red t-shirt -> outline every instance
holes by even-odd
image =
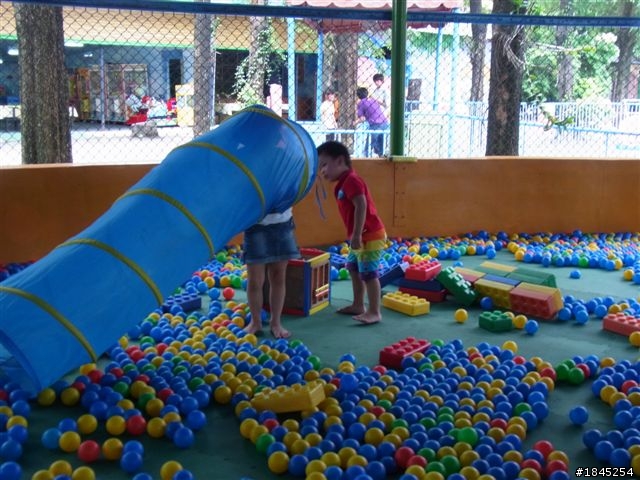
[[[354,225],[354,215],[355,209],[352,199],[360,195],[365,195],[367,209],[363,229],[362,240],[365,241],[375,240],[384,238],[384,225],[378,214],[374,203],[367,186],[363,179],[352,169],[350,169],[339,177],[334,192],[340,214],[347,229],[347,234],[349,238],[352,236]]]

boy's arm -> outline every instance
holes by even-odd
[[[362,248],[362,235],[366,217],[367,203],[366,198],[363,193],[352,198],[351,201],[354,206],[354,224],[351,241],[351,248],[356,249]]]

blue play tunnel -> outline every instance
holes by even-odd
[[[236,235],[260,220],[266,213],[283,211],[303,198],[313,184],[317,167],[316,149],[309,134],[296,123],[283,119],[265,107],[255,106],[241,111],[210,132],[174,149],[165,160],[114,202],[111,208],[86,229],[57,247],[40,260],[0,284],[0,369],[32,394],[36,393],[80,365],[94,361],[134,325],[159,305],[198,268],[206,263]]]

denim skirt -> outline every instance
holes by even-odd
[[[244,263],[251,264],[272,263],[292,259],[301,258],[294,234],[295,224],[292,218],[285,222],[266,225],[257,224],[251,227],[244,232],[244,243],[243,247],[244,257]]]

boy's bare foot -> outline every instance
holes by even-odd
[[[337,313],[342,314],[348,315],[357,316],[361,315],[365,313],[365,311],[363,307],[359,307],[355,305],[351,304],[351,305],[343,307],[337,310]]]
[[[279,339],[286,339],[290,337],[291,333],[287,330],[285,329],[281,326],[277,327],[271,327],[271,333],[274,338]]]
[[[374,313],[369,312],[365,312],[365,313],[358,315],[353,316],[353,319],[363,324],[368,325],[378,323],[381,321],[381,315]]]
[[[258,326],[257,326],[252,323],[251,323],[243,329],[246,333],[253,334],[259,337],[262,333],[262,329]]]

